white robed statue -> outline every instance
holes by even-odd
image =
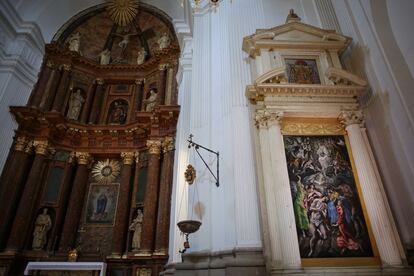
[[[44,208],[42,214],[39,214],[35,222],[34,232],[33,233],[33,237],[32,248],[35,250],[42,250],[46,244],[47,242],[47,234],[49,230],[50,230],[52,225],[50,216],[47,212],[47,208]]]
[[[81,94],[80,88],[79,90],[78,88],[76,92],[71,94],[69,101],[69,106],[67,114],[67,118],[73,120],[78,120],[78,118],[82,108],[82,106],[85,100]]]
[[[142,224],[143,220],[143,215],[142,210],[138,209],[137,215],[135,219],[134,219],[128,229],[134,232],[132,242],[132,247],[133,251],[135,251],[139,250],[141,241]]]
[[[171,41],[170,42],[170,38],[168,34],[167,33],[163,33],[163,35],[158,39],[159,49],[161,50],[168,47],[169,46]]]
[[[153,111],[154,108],[157,103],[157,94],[155,90],[156,89],[151,89],[150,92],[150,96],[144,101],[146,104],[145,110],[146,112],[150,112]]]

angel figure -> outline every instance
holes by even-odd
[[[145,48],[142,47],[138,53],[137,60],[137,64],[140,65],[144,63],[145,61],[146,55],[147,57],[147,53],[145,49]]]
[[[168,47],[170,44],[170,38],[169,36],[165,31],[162,36],[158,39],[159,49],[161,50]]]
[[[70,51],[78,52],[79,54],[80,42],[80,33],[78,32],[74,34],[69,38],[69,45],[68,47]]]

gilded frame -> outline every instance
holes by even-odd
[[[336,118],[308,118],[288,117],[283,119],[281,125],[281,131],[282,135],[307,136],[343,136],[346,144],[346,148],[348,152],[353,174],[361,205],[367,226],[368,234],[371,244],[373,253],[373,257],[356,257],[334,258],[301,258],[302,267],[331,267],[340,266],[344,267],[351,266],[381,266],[381,262],[379,253],[373,233],[369,215],[368,215],[357,171],[353,157],[352,149],[350,145],[348,136],[346,131]]]

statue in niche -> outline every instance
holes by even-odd
[[[69,106],[67,114],[67,118],[73,120],[78,120],[79,115],[81,111],[83,103],[85,102],[85,100],[82,95],[80,89],[77,89],[77,91],[71,94],[69,101]]]
[[[99,55],[100,61],[101,66],[102,65],[108,65],[110,62],[111,55],[111,51],[108,49],[103,50]]]
[[[79,32],[76,33],[71,35],[69,39],[69,47],[68,47],[70,51],[72,51],[80,53],[80,34]]]
[[[149,95],[148,99],[144,100],[145,105],[146,103],[145,110],[147,112],[152,112],[157,102],[157,97],[158,95],[155,89],[153,88],[151,88],[150,91],[150,97]]]
[[[170,38],[169,36],[165,31],[162,36],[158,39],[159,49],[161,50],[168,47],[170,44]]]
[[[143,213],[141,209],[138,209],[136,218],[133,220],[129,227],[129,230],[135,232],[133,233],[132,246],[132,250],[135,251],[139,250],[140,246],[141,238],[142,227],[143,217]]]
[[[37,216],[39,217],[36,218],[33,236],[32,248],[35,250],[42,250],[46,244],[47,242],[47,234],[51,227],[52,226],[51,219],[48,213],[48,209],[44,208],[42,213]]]
[[[124,124],[126,121],[127,116],[128,106],[127,102],[123,100],[117,100],[112,103],[111,106],[108,119],[108,123],[113,124]]]
[[[145,61],[146,55],[147,57],[147,53],[145,49],[145,48],[142,47],[138,53],[137,60],[137,64],[140,65],[144,63]]]

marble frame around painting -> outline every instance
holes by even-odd
[[[84,214],[84,222],[85,226],[106,227],[113,227],[115,223],[117,210],[118,206],[119,194],[120,184],[118,183],[104,184],[95,183],[91,183],[89,187],[89,189],[85,207]],[[107,187],[114,188],[116,194],[114,198],[114,201],[111,202],[115,203],[115,207],[111,210],[111,214],[110,221],[98,222],[100,221],[90,219],[90,210],[91,198],[92,194],[97,187]]]
[[[367,257],[335,257],[313,258],[301,258],[302,267],[329,267],[340,266],[344,267],[349,266],[370,266],[377,267],[381,266],[381,262],[378,249],[376,243],[372,230],[370,219],[367,212],[363,196],[361,189],[356,167],[353,158],[352,149],[350,145],[348,137],[344,128],[341,126],[336,118],[284,118],[282,124],[281,132],[283,137],[288,136],[314,137],[315,136],[340,136],[344,138],[349,160],[359,199],[366,225],[369,239],[371,244],[373,256]],[[295,221],[295,229],[297,229],[296,224],[296,218]]]

